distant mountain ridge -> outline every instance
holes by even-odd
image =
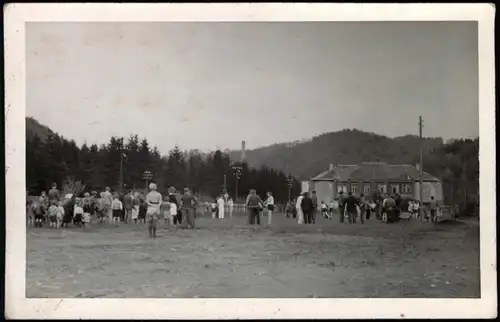
[[[310,139],[279,143],[246,151],[246,159],[249,166],[258,168],[263,165],[290,173],[299,179],[305,180],[321,173],[328,169],[330,164],[356,164],[375,161],[386,162],[390,164],[415,164],[419,162],[419,137],[414,135],[409,135],[392,138],[385,136],[353,129],[346,129],[341,131],[321,134]],[[26,117],[26,136],[39,136],[43,141],[51,134],[56,134],[51,129],[31,117]],[[428,153],[435,149],[442,147],[444,143],[442,138],[424,138],[424,153]],[[238,162],[241,158],[241,151],[231,150],[226,150],[232,160]],[[207,154],[198,152],[202,155]]]
[[[292,142],[274,144],[246,151],[246,160],[250,166],[259,167],[263,165],[282,170],[304,180],[317,175],[327,169],[330,164],[356,164],[375,161],[386,162],[390,164],[417,164],[419,157],[419,136],[409,135],[392,138],[378,134],[365,132],[355,129],[346,129],[341,131],[326,133],[316,136],[311,139]],[[434,149],[441,147],[444,143],[442,138],[424,138],[424,153],[428,153]],[[232,150],[229,154],[232,160],[241,160],[241,151]]]

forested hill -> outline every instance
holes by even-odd
[[[418,161],[419,151],[419,137],[411,135],[393,138],[357,130],[344,130],[336,132],[326,133],[315,137],[308,141],[289,143],[281,143],[246,151],[246,158],[249,166],[258,167],[264,164],[270,167],[293,173],[300,179],[306,179],[316,175],[326,170],[330,164],[357,164],[362,162],[377,161],[387,162],[391,164],[414,164]],[[443,145],[443,138],[425,138],[424,145],[424,153],[428,152]],[[240,160],[240,151],[230,151],[230,157],[235,160]]]
[[[51,129],[46,126],[39,123],[38,121],[31,117],[26,117],[26,135],[29,137],[37,136],[43,141],[51,134],[55,134]]]

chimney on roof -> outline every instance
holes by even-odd
[[[329,169],[329,171],[333,171],[334,169],[334,165],[332,164],[330,164]]]

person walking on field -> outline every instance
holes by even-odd
[[[266,201],[264,203],[264,207],[268,208],[267,209],[268,219],[268,225],[271,225],[272,221],[272,216],[274,209],[275,205],[274,203],[274,199],[271,192],[268,192]]]
[[[184,194],[181,198],[181,207],[183,214],[184,219],[185,217],[185,224],[181,227],[185,228],[195,229],[195,210],[198,203],[197,199],[194,197],[190,189],[189,188],[185,188],[184,190]]]
[[[223,219],[224,217],[225,204],[224,199],[222,193],[217,200],[218,207],[219,219]]]
[[[298,224],[303,224],[304,222],[304,214],[302,210],[302,202],[304,198],[304,194],[302,194],[297,197],[297,198],[295,206],[297,219]]]
[[[246,205],[248,210],[248,222],[251,226],[255,224],[260,225],[260,210],[262,206],[262,201],[260,197],[256,194],[256,190],[252,189],[247,197],[246,201]]]
[[[157,191],[157,187],[155,183],[150,183],[149,188],[150,192],[146,196],[147,211],[146,215],[146,219],[148,223],[148,228],[150,237],[155,239],[156,237],[157,221],[159,217],[160,213],[160,209],[162,204],[162,195]]]

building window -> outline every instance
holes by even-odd
[[[358,192],[358,184],[356,183],[352,183],[351,186],[351,191],[353,194],[357,194]]]
[[[337,193],[344,192],[342,193],[347,193],[347,186],[346,184],[338,183],[337,186]]]
[[[399,185],[397,184],[392,184],[391,187],[391,192],[394,194],[399,194]]]
[[[371,192],[371,188],[369,184],[365,184],[363,188],[363,193],[365,194],[369,194]]]
[[[405,194],[411,194],[412,192],[411,185],[407,184],[403,184],[402,188],[402,192]]]
[[[379,184],[377,185],[378,191],[381,193],[385,193],[383,194],[387,193],[387,188],[385,184]]]

